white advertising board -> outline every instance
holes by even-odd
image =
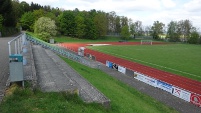
[[[171,93],[175,96],[180,98],[182,91],[182,90],[176,87],[173,87],[173,92]]]
[[[135,77],[133,77],[140,81],[144,82],[144,75],[136,72],[134,74],[138,75]]]
[[[191,93],[184,90],[183,91],[182,89],[180,98],[188,102],[190,102]]]
[[[191,93],[188,92],[177,87],[174,87],[173,85],[173,90],[172,94],[175,96],[180,98],[188,102],[190,102]]]
[[[144,82],[152,86],[157,87],[157,80],[154,79],[150,77],[146,76],[144,76]]]
[[[109,67],[109,61],[106,61],[106,66]]]
[[[118,71],[124,74],[126,73],[126,68],[122,67],[123,66],[118,66]]]

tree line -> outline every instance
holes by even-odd
[[[117,15],[114,11],[110,12],[106,12],[98,10],[93,9],[89,11],[80,11],[77,7],[73,10],[66,10],[57,8],[53,8],[49,6],[41,6],[40,4],[34,3],[29,4],[24,1],[20,2],[17,0],[1,0],[0,7],[0,31],[4,27],[19,27],[21,26],[23,30],[26,30],[34,32],[35,29],[34,26],[37,20],[42,17],[47,17],[54,21],[56,28],[57,34],[65,35],[67,36],[80,38],[91,39],[97,39],[103,36],[110,35],[120,36],[124,39],[135,38],[138,36],[151,36],[155,39],[160,39],[164,37],[170,41],[182,41],[192,43],[201,43],[200,35],[197,28],[193,26],[193,23],[189,20],[172,21],[166,25],[162,22],[158,21],[154,21],[153,25],[149,26],[143,26],[142,21],[138,20],[134,21],[128,17],[122,16]]]

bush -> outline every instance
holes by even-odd
[[[14,27],[2,27],[2,30],[0,30],[1,34],[3,37],[8,36],[14,35],[15,34],[19,32],[19,29]]]
[[[42,17],[40,18],[35,22],[34,29],[34,33],[35,33],[39,36],[41,40],[47,41],[52,37],[50,36],[55,36],[57,32],[56,29],[55,21],[50,19],[51,18],[46,17]]]
[[[192,32],[190,37],[188,41],[190,44],[198,44],[199,42],[199,33],[195,31],[193,32]]]

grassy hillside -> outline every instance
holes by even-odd
[[[108,46],[90,47],[88,48],[95,50],[109,54],[126,59],[132,61],[136,62],[153,67],[170,72],[191,78],[195,80],[201,81],[201,69],[200,71],[201,66],[201,62],[200,58],[201,54],[201,47],[200,45],[180,44],[167,44],[165,45],[156,45],[150,46],[150,45],[130,46]]]
[[[93,69],[80,64],[70,60],[63,58],[68,64],[69,64],[85,78],[98,89],[108,97],[111,101],[111,108],[110,112],[119,113],[172,113],[177,112],[172,109],[166,106],[150,97],[144,94],[143,94],[136,90],[124,84],[116,79],[97,69]]]

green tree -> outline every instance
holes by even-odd
[[[145,30],[144,31],[146,36],[150,36],[151,32],[151,26],[145,26]]]
[[[176,21],[172,21],[168,24],[167,33],[166,39],[167,38],[169,38],[171,42],[172,41],[179,41],[180,39],[179,40],[180,36],[178,32],[177,33],[178,29],[178,25]]]
[[[198,32],[197,31],[193,31],[190,35],[190,39],[189,37],[188,43],[193,44],[198,44],[199,43],[199,39],[200,37]]]
[[[54,13],[50,12],[46,12],[44,16],[44,17],[48,17],[55,21],[57,26],[58,24],[59,26],[59,21],[57,17],[56,17]]]
[[[115,32],[119,35],[121,32],[121,21],[120,16],[116,16],[115,21]]]
[[[135,27],[134,23],[133,22],[130,26],[130,32],[133,37],[134,39],[135,37],[135,32],[136,34]]]
[[[85,20],[83,16],[79,15],[78,14],[75,18],[76,28],[75,33],[76,31],[76,36],[79,38],[83,38],[83,37],[85,34],[85,29],[86,25],[84,24]]]
[[[101,12],[100,12],[96,15],[95,15],[94,19],[94,23],[97,31],[97,35],[100,37],[101,36],[105,36],[107,31],[107,22],[105,13]]]
[[[59,8],[52,8],[51,12],[57,17],[62,13],[61,9],[60,11]]]
[[[178,34],[181,34],[182,35],[184,40],[187,41],[190,36],[191,31],[193,27],[192,22],[189,20],[180,20],[178,23]]]
[[[44,17],[46,13],[47,12],[43,9],[37,9],[39,10],[34,10],[33,13],[35,17],[35,20],[37,20],[41,17]]]
[[[107,17],[108,21],[107,19],[108,25],[107,24],[108,29],[108,33],[110,34],[114,34],[115,31],[117,31],[116,28],[116,16],[117,18],[116,12],[112,11],[113,12],[109,12],[107,15]],[[119,19],[120,19],[120,18],[119,17]]]
[[[124,16],[121,16],[120,19],[122,28],[124,26],[128,26],[128,18]]]
[[[23,14],[20,20],[20,24],[23,30],[26,30],[33,31],[34,21],[35,23],[35,17],[33,13],[34,12],[27,12]]]
[[[1,0],[0,3],[0,13],[3,17],[4,18],[3,25],[3,26],[10,27],[15,27],[16,23],[15,16],[13,16],[13,10],[12,1],[10,0]]]
[[[154,39],[159,39],[159,35],[162,35],[163,33],[163,29],[165,25],[166,24],[162,24],[164,23],[158,21],[154,21],[152,28],[151,28],[153,32],[153,34],[152,34]]]
[[[28,3],[24,1],[23,0],[20,4],[20,6],[25,14],[25,12],[28,12],[30,11],[30,7]]]
[[[3,17],[4,16],[0,15],[0,33],[3,28]]]
[[[10,13],[12,10],[12,5],[11,0],[1,0],[0,3],[0,14],[2,14],[2,16],[7,13]]]
[[[93,40],[97,39],[97,35],[95,25],[93,19],[89,17],[85,18],[85,26],[86,24],[85,31],[85,36],[83,37],[86,37],[88,39],[92,39]]]
[[[69,10],[70,11],[65,11],[59,16],[60,28],[62,34],[70,36],[75,36],[75,31],[76,27],[75,20],[75,16],[73,12]]]
[[[135,28],[134,26],[136,33],[134,33],[138,36],[142,36],[143,34],[142,26],[142,22],[138,20],[134,23]]]
[[[12,15],[15,19],[16,22],[14,23],[17,23],[22,15],[23,15],[24,12],[18,0],[13,0],[12,3],[13,15]]]
[[[53,36],[55,36],[57,32],[56,29],[57,28],[55,24],[55,21],[50,19],[51,18],[46,17],[42,17],[40,18],[35,22],[34,27],[34,33],[38,34],[42,40],[47,41]]]
[[[123,26],[121,32],[121,38],[125,40],[128,40],[130,36],[129,28],[126,24],[126,26]]]

